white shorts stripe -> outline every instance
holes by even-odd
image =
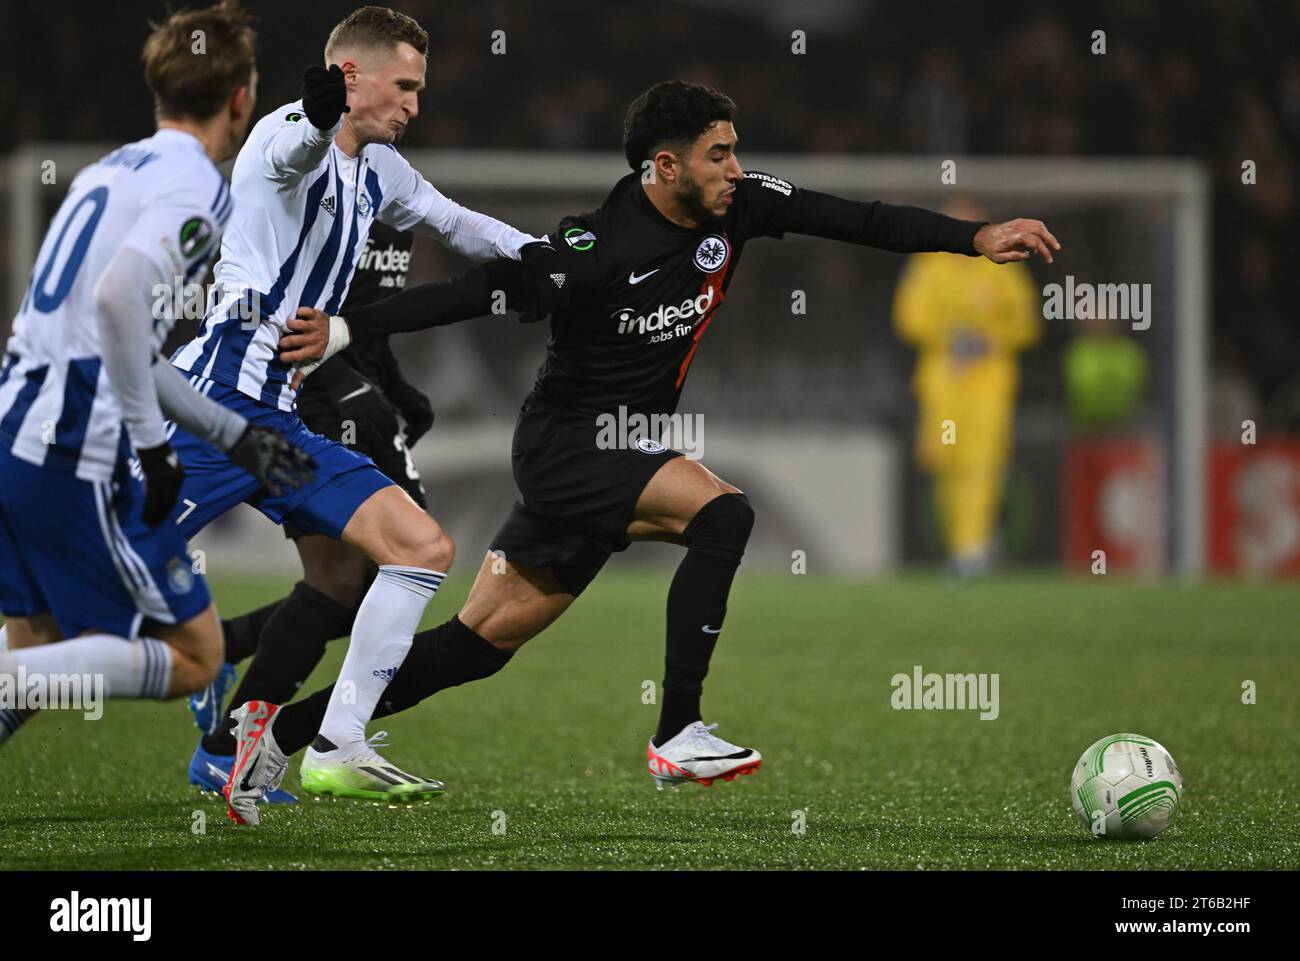
[[[123,532],[112,510],[108,484],[96,483],[96,502],[101,528],[120,578],[132,596],[139,611],[146,616],[161,623],[170,624],[175,623],[175,619],[163,596],[154,582],[145,563],[134,550]]]

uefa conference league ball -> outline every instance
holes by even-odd
[[[1127,840],[1151,838],[1163,831],[1170,823],[1180,803],[1183,787],[1180,773],[1172,757],[1164,747],[1152,739],[1128,732],[1103,738],[1088,748],[1075,766],[1071,782],[1071,798],[1074,811],[1086,828],[1096,837]]]

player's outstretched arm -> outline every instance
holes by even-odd
[[[409,230],[432,238],[453,251],[476,261],[484,261],[495,258],[519,259],[522,248],[538,239],[488,215],[471,210],[446,197],[394,150],[377,152],[371,161],[381,168],[383,182],[388,184],[375,218],[399,230]]]
[[[984,256],[998,264],[1023,260],[1036,253],[1050,263],[1061,245],[1040,220],[1019,219],[997,224],[959,220],[924,208],[878,202],[864,203],[805,189],[799,189],[770,175],[751,172],[745,182],[752,203],[753,233],[777,236],[790,232],[835,239],[902,253],[945,252]]]
[[[412,228],[418,232],[431,236],[450,249],[474,260],[497,257],[502,258],[517,259],[522,248],[538,239],[488,215],[469,209],[447,198],[426,182],[425,186],[435,195],[424,218]]]
[[[317,169],[324,158],[341,123],[342,114],[348,112],[346,86],[343,74],[336,64],[327,69],[319,65],[312,65],[305,71],[302,84],[303,117],[289,114],[265,134],[260,146],[264,160],[269,165],[272,179],[282,183],[290,183]]]
[[[444,326],[509,309],[522,312],[530,320],[542,319],[573,289],[551,279],[555,275],[562,276],[553,246],[542,240],[524,246],[520,261],[501,259],[490,261],[449,280],[416,286],[394,296],[351,311],[348,317],[330,316],[314,308],[300,306],[295,317],[288,320],[289,333],[280,340],[280,361],[300,367],[294,386],[332,356],[358,341]]]

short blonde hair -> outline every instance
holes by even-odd
[[[379,48],[391,49],[402,43],[408,43],[422,55],[427,55],[429,37],[426,31],[411,17],[386,7],[366,6],[354,11],[332,30],[325,47],[326,65],[335,62],[335,55],[340,49]]]

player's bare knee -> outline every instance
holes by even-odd
[[[449,570],[454,559],[454,543],[441,529],[436,527],[431,531],[423,531],[420,539],[410,539],[391,545],[385,556],[375,559],[380,563],[416,567],[445,573]]]
[[[450,570],[454,561],[455,547],[453,540],[438,526],[436,532],[432,537],[421,542],[416,548],[419,558],[411,563],[430,570],[445,572]]]

